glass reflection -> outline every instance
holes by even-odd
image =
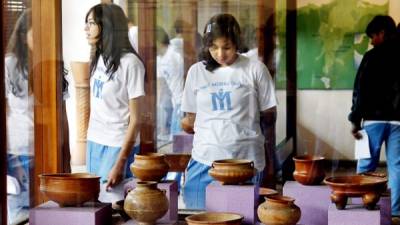
[[[34,131],[33,112],[34,96],[33,98],[32,83],[31,59],[30,57],[33,46],[31,10],[27,9],[20,16],[16,22],[9,40],[5,60],[6,107],[7,121],[7,190],[8,212],[8,223],[12,224],[27,216],[29,205],[29,192],[30,174],[32,174],[34,149]]]

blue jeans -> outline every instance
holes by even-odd
[[[387,166],[389,177],[389,186],[391,190],[391,212],[393,216],[400,216],[400,176],[399,178],[400,171],[400,125],[396,125],[388,123],[373,123],[375,124],[370,124],[364,127],[368,135],[371,158],[367,159],[359,159],[357,166],[357,173],[368,172],[373,171],[378,167],[380,153],[383,142],[385,142],[386,150],[386,154]]]
[[[205,194],[207,185],[211,183],[214,179],[210,176],[209,177],[208,171],[211,167],[203,164],[191,159],[188,164],[186,171],[185,183],[183,187],[183,200],[187,209],[198,209],[205,210]],[[262,180],[262,172],[258,172],[251,181],[259,186]]]
[[[119,153],[122,147],[112,147],[99,144],[88,140],[87,143],[86,166],[89,173],[95,174],[100,177],[100,183],[107,183],[108,175],[112,168],[115,164]],[[134,154],[138,153],[140,148],[139,145],[133,147],[126,163],[124,173],[124,178],[132,177],[132,174],[130,170],[130,165],[134,160]]]

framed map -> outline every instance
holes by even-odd
[[[376,14],[388,14],[388,9],[389,5],[388,0],[345,0],[318,1],[316,0],[303,0],[298,4],[297,17],[297,69],[298,81],[297,85],[298,89],[352,89],[354,80],[359,63],[363,55],[370,47],[368,38],[365,34],[365,30],[367,25]]]

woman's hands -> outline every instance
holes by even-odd
[[[193,134],[194,132],[194,124],[196,116],[196,114],[194,113],[186,113],[186,115],[181,121],[181,126],[184,131],[190,134]]]

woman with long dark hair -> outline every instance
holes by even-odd
[[[88,42],[93,47],[90,66],[90,116],[87,137],[88,142],[87,149],[86,165],[89,172],[99,175],[102,183],[106,183],[106,188],[112,187],[120,182],[123,178],[131,176],[129,166],[133,159],[134,153],[139,151],[139,141],[136,141],[139,131],[139,101],[144,94],[144,79],[145,71],[144,66],[138,55],[129,42],[127,19],[122,9],[118,5],[102,3],[94,6],[87,13],[85,20],[86,24],[85,28]]]

